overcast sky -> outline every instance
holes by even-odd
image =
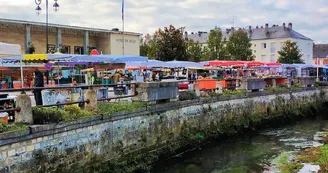
[[[177,27],[185,26],[188,32],[208,31],[216,26],[218,26],[224,29],[232,26],[233,17],[235,27],[243,27],[269,24],[270,26],[277,23],[280,27],[284,21],[286,23],[292,22],[295,30],[308,37],[312,38],[315,42],[320,43],[324,41],[328,41],[328,0],[125,0],[125,30],[130,31],[144,33],[152,33],[157,29],[172,24]],[[50,22],[54,23],[108,29],[117,28],[122,28],[121,11],[121,0],[58,0],[61,9],[56,13],[51,8],[50,13]],[[0,18],[28,20],[41,22],[45,21],[45,0],[43,0],[41,7],[43,10],[41,15],[37,16],[35,12],[36,6],[34,0],[0,0]],[[49,0],[51,7],[55,0]]]

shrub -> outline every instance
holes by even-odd
[[[87,118],[92,116],[93,114],[94,113],[85,110],[81,110],[80,107],[79,107],[75,105],[67,105],[69,106],[65,106],[64,110],[67,114],[66,113],[64,117],[63,115],[63,118],[65,121],[69,121],[81,119]]]
[[[223,92],[223,96],[227,96],[240,95],[245,95],[245,91],[243,90],[227,90]]]
[[[99,112],[100,113],[104,115],[111,115],[117,112],[124,112],[129,113],[134,112],[138,109],[146,106],[147,105],[143,102],[135,102],[129,103],[129,102],[111,103],[107,103],[103,102],[105,103],[100,103],[98,104]]]
[[[193,91],[187,91],[183,92],[179,94],[179,100],[181,101],[188,100],[192,100],[197,98],[196,93]]]
[[[33,108],[32,110],[33,116],[33,120],[34,124],[44,124],[57,123],[63,120],[65,116],[68,116],[68,113],[63,110],[62,110],[58,108]]]

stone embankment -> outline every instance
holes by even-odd
[[[23,171],[30,172],[105,172],[109,170],[113,172],[132,172],[136,170],[146,171],[150,169],[152,161],[157,160],[159,155],[170,155],[175,151],[187,145],[191,145],[207,139],[225,134],[234,133],[261,123],[267,120],[273,120],[279,117],[293,117],[314,114],[322,103],[326,102],[327,98],[326,90],[311,89],[291,92],[269,93],[264,92],[252,93],[241,96],[205,98],[193,100],[173,102],[155,105],[148,109],[129,114],[118,114],[114,116],[101,115],[88,119],[62,123],[38,126],[31,126],[27,131],[13,132],[5,134],[0,134],[0,172],[19,172]]]

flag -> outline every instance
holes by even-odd
[[[122,21],[124,21],[124,0],[122,0]]]

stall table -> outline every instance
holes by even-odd
[[[199,89],[202,90],[213,90],[217,88],[217,84],[218,80],[212,79],[200,79],[195,82],[199,85]]]
[[[222,88],[229,89],[235,89],[236,87],[237,79],[233,78],[227,78],[225,79],[220,81],[222,86]]]
[[[273,80],[277,81],[276,82],[276,85],[286,85],[287,83],[287,78],[285,77],[265,77],[264,79],[266,87],[267,86],[272,86],[273,84]]]

